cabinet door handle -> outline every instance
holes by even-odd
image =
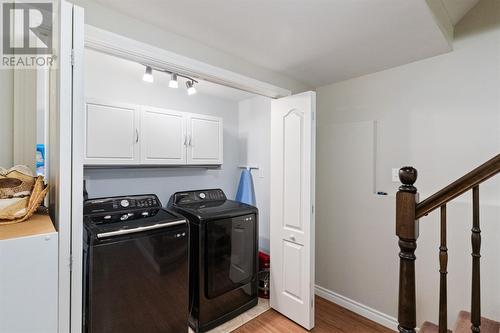
[[[135,142],[138,143],[139,139],[139,134],[138,129],[135,129],[136,134],[136,138]]]
[[[187,135],[185,135],[184,142],[184,146],[187,146],[187,137],[188,139]]]
[[[192,138],[190,134],[188,144],[190,146],[192,146]]]

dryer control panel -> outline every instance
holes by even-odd
[[[224,193],[221,189],[209,189],[205,190],[187,191],[182,192],[178,192],[173,195],[173,204],[183,204],[196,203],[210,201],[223,201],[227,200],[227,199]]]

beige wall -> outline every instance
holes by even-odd
[[[8,168],[12,165],[13,127],[13,74],[13,70],[9,69],[0,69],[0,167]]]
[[[423,199],[500,152],[500,2],[496,0],[483,0],[456,26],[454,52],[324,87],[318,89],[317,206],[316,283],[322,287],[393,317],[397,317],[398,249],[395,234],[395,194],[398,184],[391,181],[391,169],[410,164],[419,170],[419,178],[416,184]],[[500,187],[500,176],[481,186],[481,212],[483,236],[482,261],[483,315],[500,320]],[[470,264],[471,194],[466,194],[449,206],[449,318],[452,324],[459,309],[470,309]],[[417,314],[419,325],[425,320],[437,322],[439,279],[438,269],[439,223],[437,213],[422,219],[417,252]],[[389,196],[376,196],[375,191],[387,191]]]
[[[239,126],[239,143],[240,165],[245,165],[258,166],[260,170],[251,170],[252,174],[256,198],[256,205],[259,210],[259,249],[269,253],[270,249],[270,187],[270,160],[271,112],[271,99],[266,97],[257,96],[239,102],[238,122]]]

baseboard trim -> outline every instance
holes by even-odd
[[[326,288],[316,285],[315,288],[315,294],[349,310],[371,320],[388,328],[397,331],[398,324],[397,319],[393,317],[360,303],[341,295],[334,292]]]

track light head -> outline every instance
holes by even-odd
[[[169,87],[172,88],[177,89],[179,86],[178,75],[186,79],[186,86],[188,95],[192,95],[198,93],[194,85],[197,81],[187,76],[181,75],[165,70],[157,69],[157,70],[171,75],[169,83]],[[145,72],[143,76],[143,81],[148,82],[154,82],[153,69],[151,66],[146,65]]]
[[[146,68],[145,72],[143,76],[143,81],[152,83],[153,81],[154,83],[154,78],[152,72],[152,67],[148,66],[146,66]]]
[[[194,82],[192,81],[186,81],[187,94],[190,95],[196,94],[197,91],[195,87],[194,86]]]
[[[171,88],[175,88],[175,89],[179,87],[179,85],[177,79],[177,74],[173,73],[171,75],[171,80],[169,82],[169,87]]]

